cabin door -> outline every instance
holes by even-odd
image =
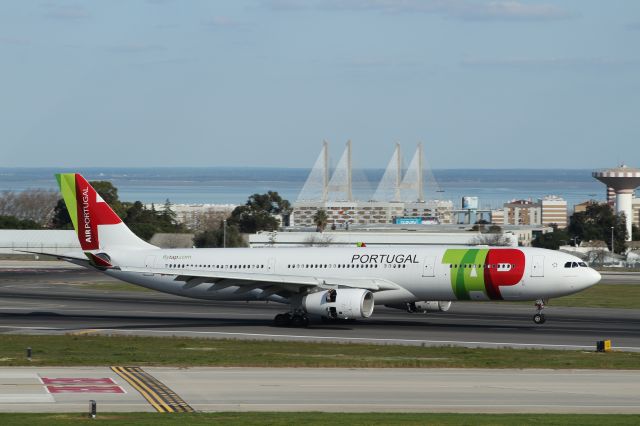
[[[535,256],[532,256],[531,275],[531,277],[543,277],[544,275],[544,256],[540,256],[539,255]]]
[[[435,257],[426,257],[424,261],[423,268],[422,276],[425,277],[434,277],[435,275]]]

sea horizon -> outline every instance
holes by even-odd
[[[310,172],[311,168],[302,168],[259,166],[160,166],[116,167],[78,167],[71,169],[56,167],[0,167],[0,191],[21,191],[38,188],[57,190],[57,184],[53,174],[63,172],[80,172],[89,180],[109,180],[118,188],[120,199],[124,201],[141,201],[145,203],[161,203],[167,199],[176,204],[244,204],[251,194],[276,191],[285,198],[295,202]],[[576,204],[590,199],[605,200],[606,187],[591,176],[592,169],[514,168],[486,169],[435,168],[425,171],[425,199],[452,200],[457,208],[463,196],[478,196],[480,208],[496,208],[513,199],[537,199],[549,195],[557,195],[567,200],[569,211]],[[371,198],[384,172],[384,168],[353,168],[353,192],[355,200],[366,201]]]

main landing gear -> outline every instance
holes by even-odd
[[[303,328],[308,326],[309,322],[309,318],[305,314],[301,313],[284,313],[278,314],[274,317],[274,325],[278,327],[294,327]]]
[[[535,301],[536,310],[537,308],[537,313],[533,316],[533,320],[535,324],[544,324],[546,320],[543,311],[545,304],[544,300],[543,299],[539,299]]]

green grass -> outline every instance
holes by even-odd
[[[236,425],[268,425],[272,426],[297,424],[304,425],[371,425],[375,424],[388,425],[550,425],[568,425],[572,424],[587,426],[614,425],[636,425],[640,423],[640,415],[540,414],[445,414],[423,413],[352,413],[296,412],[289,413],[259,412],[240,413],[236,412],[222,412],[220,413],[166,414],[146,413],[98,413],[97,419],[89,419],[86,415],[76,414],[0,414],[0,423],[4,425],[53,425],[112,423],[122,425],[134,424],[139,425],[208,425],[213,424]]]
[[[391,368],[395,367],[414,368],[436,367],[455,368],[540,368],[563,369],[640,369],[640,353],[623,352],[599,353],[588,351],[569,351],[530,349],[476,349],[457,347],[431,347],[382,345],[261,341],[152,337],[77,335],[52,336],[48,335],[0,335],[0,366],[89,366],[108,365],[225,366],[285,367],[331,367],[354,368],[376,367]],[[33,347],[33,358],[31,362],[25,359],[25,347]]]
[[[614,284],[599,284],[575,294],[554,299],[548,304],[551,306],[584,307],[613,308],[640,309],[640,285]]]

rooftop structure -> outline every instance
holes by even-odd
[[[614,190],[616,195],[616,212],[619,214],[624,213],[626,222],[627,234],[627,241],[631,241],[633,214],[632,206],[634,191],[640,184],[640,169],[631,168],[623,164],[620,167],[592,172],[592,176]]]

